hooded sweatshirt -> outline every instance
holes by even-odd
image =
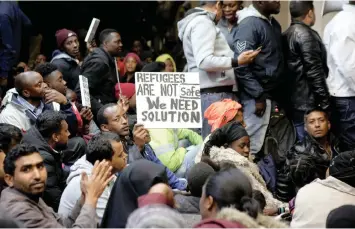
[[[77,161],[74,164],[70,169],[70,173],[67,179],[67,186],[64,191],[60,200],[60,204],[59,206],[58,213],[64,216],[69,216],[74,208],[76,203],[81,196],[81,189],[80,187],[81,175],[84,171],[90,177],[92,170],[94,166],[90,162],[86,160],[86,154]],[[113,179],[105,189],[98,201],[96,208],[96,222],[100,224],[104,213],[115,179]]]
[[[75,90],[76,84],[77,84],[79,80],[80,70],[80,66],[78,65],[79,61],[68,55],[67,53],[59,51],[60,50],[55,50],[52,55],[52,58],[51,63],[54,64],[63,75],[64,80],[67,82],[67,87],[72,90]]]
[[[355,201],[355,188],[331,176],[323,180],[318,179],[300,189],[296,196],[294,213],[292,218],[291,227],[296,228],[326,228],[326,221],[327,217],[331,211],[341,206],[346,205],[354,205]]]
[[[238,18],[238,25],[235,31],[231,34],[234,39],[234,43],[233,45],[235,54],[238,55],[247,50],[254,50],[261,47],[261,51],[255,59],[253,63],[248,65],[240,66],[236,69],[236,74],[240,88],[238,89],[241,93],[241,100],[264,98],[272,98],[272,94],[282,81],[281,78],[284,66],[282,44],[281,26],[273,17],[267,18],[259,13],[251,4],[249,7],[237,12]]]
[[[178,35],[183,44],[184,53],[187,61],[188,68],[188,72],[199,72],[200,82],[200,89],[227,86],[232,86],[236,84],[234,72],[232,66],[232,59],[234,55],[228,44],[226,39],[220,30],[215,24],[215,19],[216,15],[201,8],[197,7],[196,8],[189,10],[184,18],[178,22]]]

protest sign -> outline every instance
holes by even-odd
[[[93,19],[89,28],[89,32],[88,30],[87,34],[85,38],[85,41],[86,43],[91,42],[94,38],[98,27],[100,22],[100,20],[96,18],[93,18]]]
[[[202,128],[202,121],[200,92],[199,73],[181,73],[177,72],[173,73],[163,72],[154,73],[142,72],[137,72],[135,75],[137,123],[143,124],[147,128]]]
[[[90,96],[89,89],[88,80],[85,76],[79,75],[79,81],[81,96],[82,104],[84,107],[88,107],[91,108]]]

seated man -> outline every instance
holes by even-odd
[[[329,175],[325,180],[318,179],[300,189],[295,199],[295,207],[292,219],[291,226],[293,228],[325,228],[328,214],[333,210],[344,205],[354,205],[355,199],[355,151],[347,151],[340,154],[333,159],[329,168]]]
[[[20,129],[12,125],[4,123],[0,123],[0,194],[2,193],[1,192],[4,188],[5,183],[4,180],[4,175],[5,175],[3,167],[3,163],[6,155],[12,148],[18,144],[19,144],[22,139],[22,133]]]
[[[57,211],[62,193],[66,185],[65,181],[68,175],[68,173],[63,170],[62,163],[61,151],[67,148],[69,134],[67,122],[65,120],[65,115],[55,111],[44,111],[38,118],[35,125],[24,135],[23,142],[34,145],[44,160],[44,164],[48,173],[47,185],[44,191],[43,199],[47,205],[51,207],[56,211]]]
[[[91,110],[88,108],[80,106],[80,110],[78,110],[76,105],[72,104],[72,109],[75,114],[77,121],[77,125],[69,126],[70,135],[70,139],[68,143],[68,148],[63,151],[63,161],[65,164],[68,171],[71,166],[80,158],[85,154],[86,147],[86,143],[82,137],[89,133],[89,127],[93,117]],[[44,63],[46,64],[41,64],[36,67],[35,71],[41,74],[45,83],[47,84],[49,88],[53,89],[60,93],[66,97],[67,85],[66,81],[63,79],[63,75],[57,68],[54,64],[50,63]]]
[[[49,89],[45,89],[45,85],[42,76],[36,72],[30,71],[19,74],[15,79],[15,90],[10,89],[6,97],[5,95],[3,104],[4,108],[0,114],[0,123],[6,123],[14,125],[21,129],[24,132],[30,129],[32,125],[34,125],[38,116],[45,110],[54,110],[52,102],[56,102],[60,104],[60,110],[66,112],[66,120],[70,126],[77,126],[77,120],[69,102],[62,94],[54,90]]]
[[[128,118],[126,114],[127,109],[123,108],[123,105],[118,105],[114,103],[110,103],[105,105],[101,107],[97,114],[97,119],[99,128],[103,132],[113,132],[119,135],[123,139],[129,138],[130,130],[128,124]],[[133,131],[133,144],[129,139],[126,143],[129,148],[129,153],[128,158],[130,163],[136,160],[143,158],[158,164],[162,164],[160,160],[156,156],[153,150],[149,144],[150,140],[149,132],[141,125],[135,125]],[[169,185],[174,189],[185,190],[187,185],[183,180],[179,180],[167,167],[166,169],[169,180]]]
[[[301,157],[305,156],[310,158],[316,166],[317,174],[323,174],[319,177],[324,180],[325,176],[325,172],[330,163],[331,159],[338,153],[332,148],[330,136],[330,124],[327,113],[322,110],[318,108],[315,108],[306,112],[304,117],[305,129],[306,132],[303,140],[297,142],[287,153],[286,163],[281,172],[280,170],[278,176],[283,176],[283,174],[288,174],[291,168],[291,164],[296,163],[292,161],[298,160]],[[282,179],[282,182],[278,181],[278,185],[277,194],[278,198],[289,200],[294,197],[295,193],[295,189],[294,184],[289,177]]]
[[[5,180],[9,187],[3,190],[0,200],[0,216],[5,211],[6,215],[20,223],[27,228],[61,228],[65,227],[82,228],[96,228],[95,211],[98,199],[101,195],[107,185],[113,179],[104,175],[111,172],[112,167],[105,161],[95,164],[90,180],[86,174],[82,176],[81,183],[81,197],[68,218],[62,217],[54,212],[52,208],[48,207],[41,198],[46,186],[47,176],[47,171],[44,165],[44,161],[40,154],[35,147],[27,144],[20,144],[13,148],[6,156],[4,165],[5,175]]]
[[[109,132],[102,132],[92,137],[88,144],[88,148],[87,153],[74,164],[71,168],[71,172],[67,180],[67,186],[64,191],[61,198],[58,213],[64,216],[69,216],[81,194],[80,189],[81,172],[86,172],[86,174],[91,175],[91,171],[96,161],[107,160],[112,167],[111,175],[118,173],[126,167],[127,161],[127,155],[119,136],[117,134]],[[101,223],[102,218],[116,178],[116,175],[113,181],[106,187],[103,193],[99,198],[97,208],[96,206],[97,223]]]

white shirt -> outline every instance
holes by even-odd
[[[323,37],[327,52],[327,62],[329,69],[329,75],[327,79],[327,83],[329,90],[331,96],[338,97],[350,97],[355,96],[355,24],[355,5],[344,4],[343,11],[339,12],[328,24],[325,28]]]

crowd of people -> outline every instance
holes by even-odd
[[[128,50],[124,48],[124,39],[116,29],[105,29],[99,32],[97,38],[84,44],[76,32],[66,28],[59,29],[55,35],[57,48],[50,59],[39,53],[32,66],[18,60],[20,33],[32,23],[14,2],[0,2],[0,81],[1,91],[0,134],[0,227],[49,228],[75,227],[80,228],[192,228],[271,228],[302,227],[353,228],[355,224],[352,215],[355,210],[355,124],[355,84],[353,79],[355,62],[354,41],[355,1],[349,1],[325,28],[323,39],[312,27],[316,19],[313,1],[290,0],[289,8],[292,19],[290,27],[282,34],[280,23],[272,16],[280,12],[280,1],[254,1],[245,8],[243,1],[228,0],[224,1],[201,1],[200,6],[188,10],[182,19],[177,22],[177,32],[186,61],[185,72],[199,72],[201,103],[203,118],[202,129],[147,129],[137,122],[135,80],[135,72],[163,72],[172,73],[180,71],[172,54],[158,52],[137,39]],[[85,76],[88,80],[91,107],[83,106],[79,75]]]

